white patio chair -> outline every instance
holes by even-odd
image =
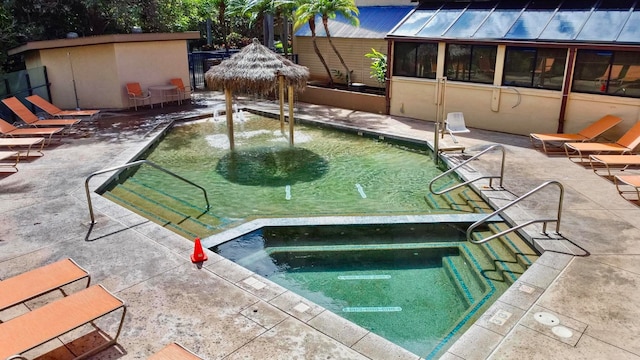
[[[459,143],[453,134],[460,133],[467,133],[471,131],[466,127],[464,117],[462,112],[451,112],[453,113],[448,113],[445,122],[445,129],[449,134],[452,139],[455,144]]]

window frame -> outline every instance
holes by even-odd
[[[566,74],[566,61],[568,52],[568,48],[532,46],[506,46],[501,83],[504,86],[509,86],[558,91],[562,90],[563,85]],[[527,71],[531,74],[528,81],[525,85],[524,81],[516,82],[507,78],[515,72],[510,70],[510,57],[515,55],[518,52],[531,52],[533,56],[530,62]],[[545,74],[551,72],[553,68],[558,66],[562,66],[562,79],[558,84],[552,85],[548,82],[545,86]],[[551,57],[541,55],[541,52],[560,52],[559,49],[564,54]],[[550,63],[548,59],[553,59]]]

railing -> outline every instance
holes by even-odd
[[[210,205],[206,191],[204,188],[183,177],[172,172],[148,160],[140,160],[110,168],[101,170],[93,173],[88,176],[85,181],[85,188],[88,204],[91,221],[91,225],[95,225],[95,218],[92,205],[89,188],[89,182],[91,178],[97,175],[121,169],[123,169],[144,164],[147,164],[153,167],[179,179],[202,190],[206,202],[206,206],[207,212],[210,208]]]
[[[499,187],[502,187],[503,181],[504,170],[505,162],[505,149],[503,145],[499,144],[495,144],[490,146],[484,150],[475,155],[443,173],[432,179],[429,184],[429,188],[430,192],[436,195],[440,195],[445,193],[467,185],[478,180],[485,179],[489,179],[489,186],[492,186],[493,179],[500,179]],[[456,170],[479,157],[495,148],[499,148],[502,152],[502,157],[500,174],[499,176],[493,175],[485,176],[481,176],[464,182],[445,189],[437,191],[433,190],[433,186],[436,181],[452,173]]]
[[[553,180],[544,183],[511,202],[499,209],[470,225],[466,232],[466,237],[468,241],[477,244],[481,244],[491,240],[502,236],[532,224],[537,223],[543,223],[543,228],[542,233],[547,235],[547,223],[552,222],[556,222],[556,228],[555,233],[560,235],[560,227],[563,201],[564,191],[564,187],[560,182]],[[549,185],[557,185],[560,190],[557,214],[557,218],[539,219],[531,220],[485,238],[475,241],[472,238],[473,230],[491,218],[503,212],[507,209]]]

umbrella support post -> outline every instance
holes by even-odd
[[[231,90],[225,88],[226,117],[227,123],[228,135],[231,152],[234,150],[234,139],[233,120],[232,97]]]
[[[290,146],[294,146],[294,95],[294,91],[293,86],[290,85],[288,88],[289,116],[289,124],[290,142]]]
[[[283,74],[278,76],[279,94],[280,116],[280,127],[281,133],[285,134],[284,133],[284,117],[285,119],[284,110],[284,78]]]

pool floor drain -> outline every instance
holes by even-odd
[[[552,326],[558,325],[560,322],[559,318],[554,315],[550,313],[544,312],[538,312],[534,314],[534,319],[540,323],[545,325]]]

